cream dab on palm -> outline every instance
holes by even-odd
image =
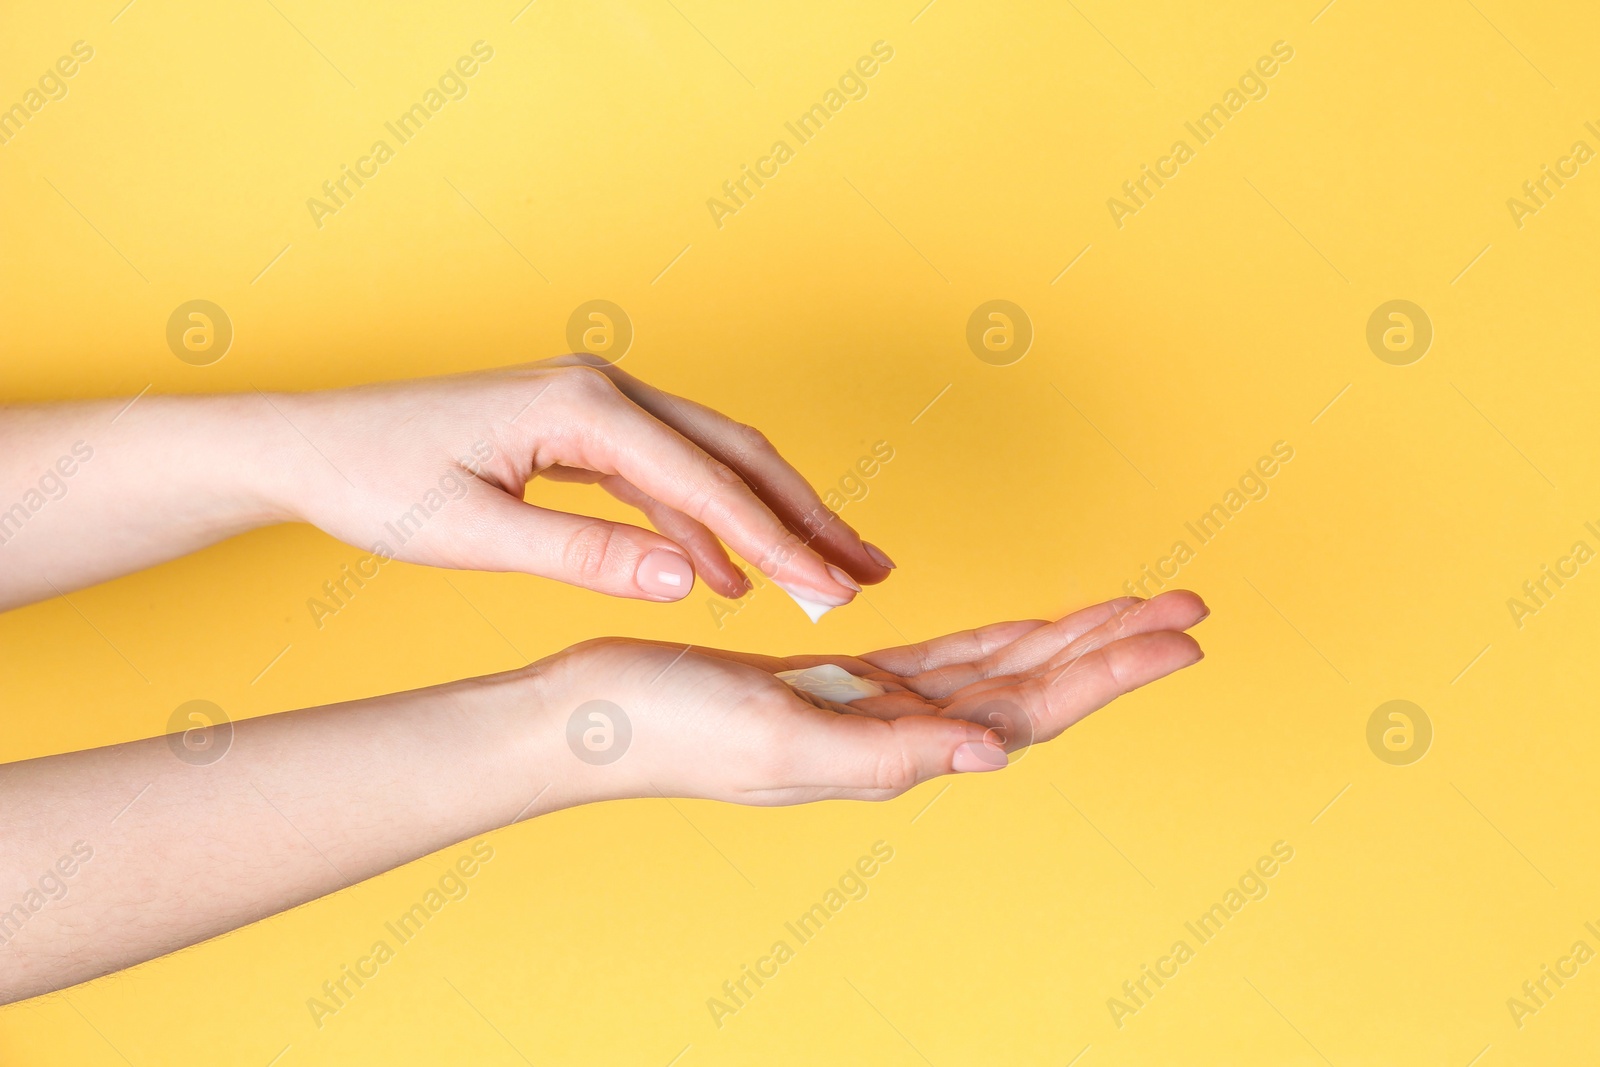
[[[837,703],[848,703],[865,698],[884,694],[886,689],[874,682],[854,675],[845,669],[833,664],[825,664],[807,668],[778,672],[775,676],[793,688],[819,698]]]

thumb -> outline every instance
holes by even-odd
[[[680,600],[694,587],[694,569],[685,551],[670,539],[636,526],[537,507],[495,490],[480,496],[478,514],[459,535],[466,541],[465,554],[483,569],[530,573],[610,595],[664,602]]]
[[[929,779],[953,772],[998,770],[1008,765],[1004,750],[982,725],[928,715],[910,715],[888,720],[843,713],[823,722],[828,742],[818,747],[816,758],[827,763],[810,771],[824,776],[810,780],[827,781],[861,799],[885,799],[896,796]]]

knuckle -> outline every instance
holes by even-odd
[[[555,383],[564,391],[573,396],[585,399],[599,399],[617,394],[617,389],[608,375],[593,365],[582,363],[561,368],[555,378]]]
[[[726,510],[723,500],[728,491],[736,487],[744,488],[743,479],[735,470],[706,453],[700,452],[703,476],[692,493],[685,511],[693,518],[704,523],[706,515],[714,509]]]
[[[765,434],[754,426],[742,423],[734,423],[731,432],[732,441],[739,454],[745,455],[775,451],[772,444]]]
[[[837,514],[828,508],[826,504],[819,502],[815,507],[811,507],[800,514],[799,520],[801,525],[806,531],[809,539],[813,540],[820,536],[831,524],[839,521]]]
[[[782,568],[799,554],[807,543],[791,532],[785,532],[763,555],[756,564],[761,573],[769,579],[774,579]]]
[[[729,465],[707,454],[704,461],[706,465],[711,481],[720,487],[732,485],[743,485],[743,477]]]
[[[900,795],[918,783],[918,767],[916,761],[909,751],[902,746],[897,746],[884,754],[877,763],[875,779],[875,787],[888,793],[889,797]]]
[[[570,536],[564,548],[563,562],[568,572],[586,581],[599,579],[610,571],[617,556],[616,545],[616,528],[606,523],[597,522],[584,525]]]
[[[1115,693],[1127,693],[1138,686],[1128,659],[1115,650],[1099,649],[1093,653],[1094,667],[1105,679],[1110,690]]]

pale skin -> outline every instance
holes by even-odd
[[[606,799],[667,796],[772,806],[838,798],[883,801],[941,774],[998,770],[1013,751],[1049,739],[1118,696],[1203,658],[1188,630],[1208,614],[1194,593],[1168,592],[1147,601],[1125,596],[1057,619],[1007,622],[863,655],[778,657],[618,638],[586,641],[514,672],[237,722],[223,756],[205,764],[178,757],[183,742],[163,737],[15,763],[0,769],[0,806],[8,829],[0,866],[0,910],[12,906],[81,841],[93,851],[65,882],[68,891],[8,926],[0,914],[0,1003],[34,996],[136,964],[297,905],[487,831],[555,810]],[[717,592],[737,596],[748,587],[717,542],[808,595],[843,602],[890,569],[761,438],[706,408],[667,395],[584,356],[505,371],[321,394],[143,399],[110,423],[125,401],[10,410],[0,422],[0,506],[17,499],[73,443],[109,426],[62,496],[36,511],[0,549],[0,603],[11,606],[93,583],[273,521],[309,521],[366,549],[443,474],[461,476],[467,491],[433,513],[396,556],[434,565],[534,572],[616,595],[675,600],[690,589],[639,583],[640,562],[658,550],[682,556]],[[661,533],[539,510],[521,502],[522,485],[536,473],[598,482],[647,513]],[[611,763],[587,763],[569,746],[568,719],[595,699],[620,707],[632,728],[628,747]],[[846,706],[802,696],[774,676],[777,671],[829,662],[879,683],[887,692]],[[458,462],[478,440],[493,446],[476,475]]]

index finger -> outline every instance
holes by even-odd
[[[860,582],[871,584],[885,580],[894,565],[885,553],[864,541],[858,532],[828,507],[804,476],[786,460],[759,430],[734,420],[712,408],[659,389],[610,364],[598,367],[637,405],[700,446],[706,452],[741,475],[755,494],[782,522],[827,560],[836,564]]]
[[[1016,736],[1007,738],[1008,749],[1050,740],[1075,723],[1124,694],[1200,661],[1205,657],[1197,642],[1185,632],[1154,631],[1122,638],[1041,674],[1018,677],[1007,684],[964,695],[944,710],[946,716],[970,720],[983,718],[985,711],[992,715],[996,705],[1009,706],[1023,721],[1016,726]]]
[[[584,414],[564,427],[564,449],[574,454],[560,459],[619,476],[660,502],[700,522],[775,583],[796,595],[832,608],[849,602],[860,588],[848,573],[829,563],[801,537],[785,525],[752,490],[739,473],[623,395],[609,375],[574,368],[564,380],[567,400]]]

